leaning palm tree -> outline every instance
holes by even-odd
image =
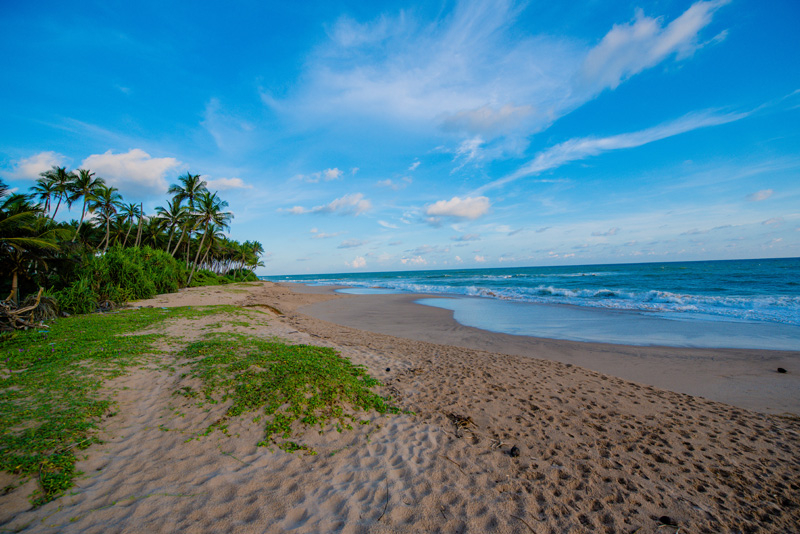
[[[176,226],[177,228],[185,218],[188,213],[188,208],[181,206],[182,202],[176,198],[171,201],[168,201],[166,209],[160,206],[156,208],[157,218],[161,220],[169,230],[169,237],[166,249],[169,253]]]
[[[56,186],[54,182],[46,178],[40,178],[36,180],[36,185],[31,187],[33,198],[44,204],[43,209],[44,214],[49,213],[51,205],[51,199],[55,196],[57,196]]]
[[[69,188],[75,177],[74,172],[68,172],[65,167],[53,166],[51,169],[39,174],[44,178],[53,183],[55,194],[58,198],[57,205],[51,217],[54,221],[62,200],[68,197]]]
[[[122,205],[122,197],[116,188],[104,185],[102,185],[97,188],[89,205],[92,211],[99,211],[105,222],[106,228],[106,235],[101,245],[105,243],[103,253],[105,253],[109,245],[110,237],[110,227],[112,218],[116,215],[119,209]]]
[[[204,233],[197,250],[191,272],[187,282],[187,286],[191,284],[192,277],[196,269],[200,253],[203,247],[204,241],[209,232],[209,229],[212,224],[222,229],[227,228],[234,215],[230,212],[221,211],[228,206],[228,202],[218,198],[216,193],[212,194],[205,190],[198,196],[196,204],[197,214],[197,218],[196,227],[204,226]]]
[[[180,203],[185,200],[189,211],[194,213],[196,200],[203,192],[207,192],[207,182],[201,179],[200,175],[192,175],[189,171],[187,174],[178,178],[179,184],[171,184],[167,193],[174,195],[173,200]],[[193,231],[196,227],[196,225],[188,229],[187,246],[187,267],[188,269],[189,247],[191,240]],[[173,253],[173,257],[181,243],[187,227],[184,225],[184,231]]]
[[[85,169],[79,169],[77,176],[70,185],[70,190],[71,194],[68,198],[69,205],[81,198],[83,199],[82,212],[80,221],[71,242],[75,241],[83,224],[88,205],[98,187],[106,183],[101,177],[94,178],[95,174]]]
[[[139,204],[130,203],[122,206],[120,210],[120,215],[127,221],[128,229],[123,242],[123,247],[125,247],[128,238],[132,227],[132,221],[134,217],[141,217],[141,212]]]

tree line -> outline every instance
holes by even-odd
[[[112,293],[117,301],[137,296],[138,291],[127,278],[136,278],[137,266],[152,278],[163,278],[163,270],[173,274],[170,280],[155,284],[155,290],[256,278],[252,270],[264,264],[259,260],[265,249],[258,241],[238,242],[223,235],[233,218],[227,202],[207,189],[207,183],[197,174],[186,173],[168,188],[169,199],[152,214],[145,214],[142,203],[126,203],[119,190],[88,169],[69,171],[64,167],[55,166],[41,175],[27,193],[12,193],[4,182],[0,179],[0,272],[3,276],[3,291],[10,291],[5,305],[21,305],[20,295],[43,287],[69,309],[70,295],[77,298],[81,287],[92,293],[93,304]],[[56,216],[65,207],[80,206],[80,219],[57,223]],[[79,306],[84,312],[92,308],[88,302]]]

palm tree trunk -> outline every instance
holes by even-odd
[[[18,305],[19,303],[19,298],[18,277],[18,273],[15,269],[12,274],[12,287],[11,292],[13,304]]]
[[[82,208],[82,216],[79,225],[76,230],[75,234],[73,237],[72,242],[74,243],[79,233],[79,231],[81,227],[84,220],[86,207],[86,200],[84,196],[83,210]]]
[[[107,217],[106,228],[105,247],[103,251],[104,255],[106,253],[110,240],[110,216]]]
[[[144,218],[143,206],[143,202],[140,206],[139,224],[138,225],[136,242],[135,247],[139,248],[141,235],[143,216]]]
[[[189,278],[187,283],[187,287],[190,286],[194,272],[197,267],[197,262],[206,236],[208,232],[208,224],[206,230],[203,235],[197,251]]]
[[[174,233],[174,225],[170,227],[169,239],[168,242],[166,249],[166,250],[168,253],[171,247],[171,243]]]
[[[132,218],[133,217],[129,217],[128,222],[128,230],[127,230],[125,238],[123,242],[123,249],[126,245],[127,241],[129,235],[132,228],[131,222]]]
[[[186,233],[186,227],[184,227],[181,236],[176,244],[176,246],[172,252],[170,254],[174,257],[177,252],[180,245]]]
[[[57,213],[63,196],[59,195],[59,200],[57,204],[56,208],[52,216],[52,219],[55,223],[55,217]]]

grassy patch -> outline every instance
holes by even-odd
[[[112,402],[98,393],[105,380],[121,375],[129,366],[144,363],[153,350],[153,343],[162,336],[154,334],[135,336],[120,335],[149,327],[168,318],[199,316],[219,311],[197,308],[151,308],[133,311],[77,316],[58,320],[46,331],[17,332],[0,338],[0,469],[26,477],[37,477],[42,489],[32,499],[38,505],[53,499],[71,486],[75,475],[76,452],[100,441],[92,434],[102,416],[109,414]]]
[[[217,334],[187,346],[183,355],[192,361],[193,370],[191,374],[202,381],[206,400],[210,402],[233,401],[224,417],[211,425],[206,431],[226,430],[228,418],[251,412],[259,412],[253,420],[260,420],[262,414],[266,422],[264,439],[258,444],[264,446],[274,444],[286,451],[306,450],[312,452],[306,445],[291,440],[293,424],[298,421],[307,426],[323,427],[333,421],[339,430],[352,428],[350,423],[356,420],[353,414],[357,410],[398,413],[397,409],[389,405],[385,399],[370,390],[378,381],[368,375],[363,367],[355,365],[332,349],[303,345],[291,345],[238,334]]]

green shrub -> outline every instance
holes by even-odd
[[[85,257],[81,266],[77,271],[78,279],[57,293],[57,299],[62,309],[71,313],[88,313],[96,310],[98,306],[108,302],[120,305],[128,301],[150,298],[157,294],[177,291],[185,282],[188,274],[182,264],[166,252],[146,247],[139,248],[135,247],[125,248],[114,246],[103,255],[90,255]]]

